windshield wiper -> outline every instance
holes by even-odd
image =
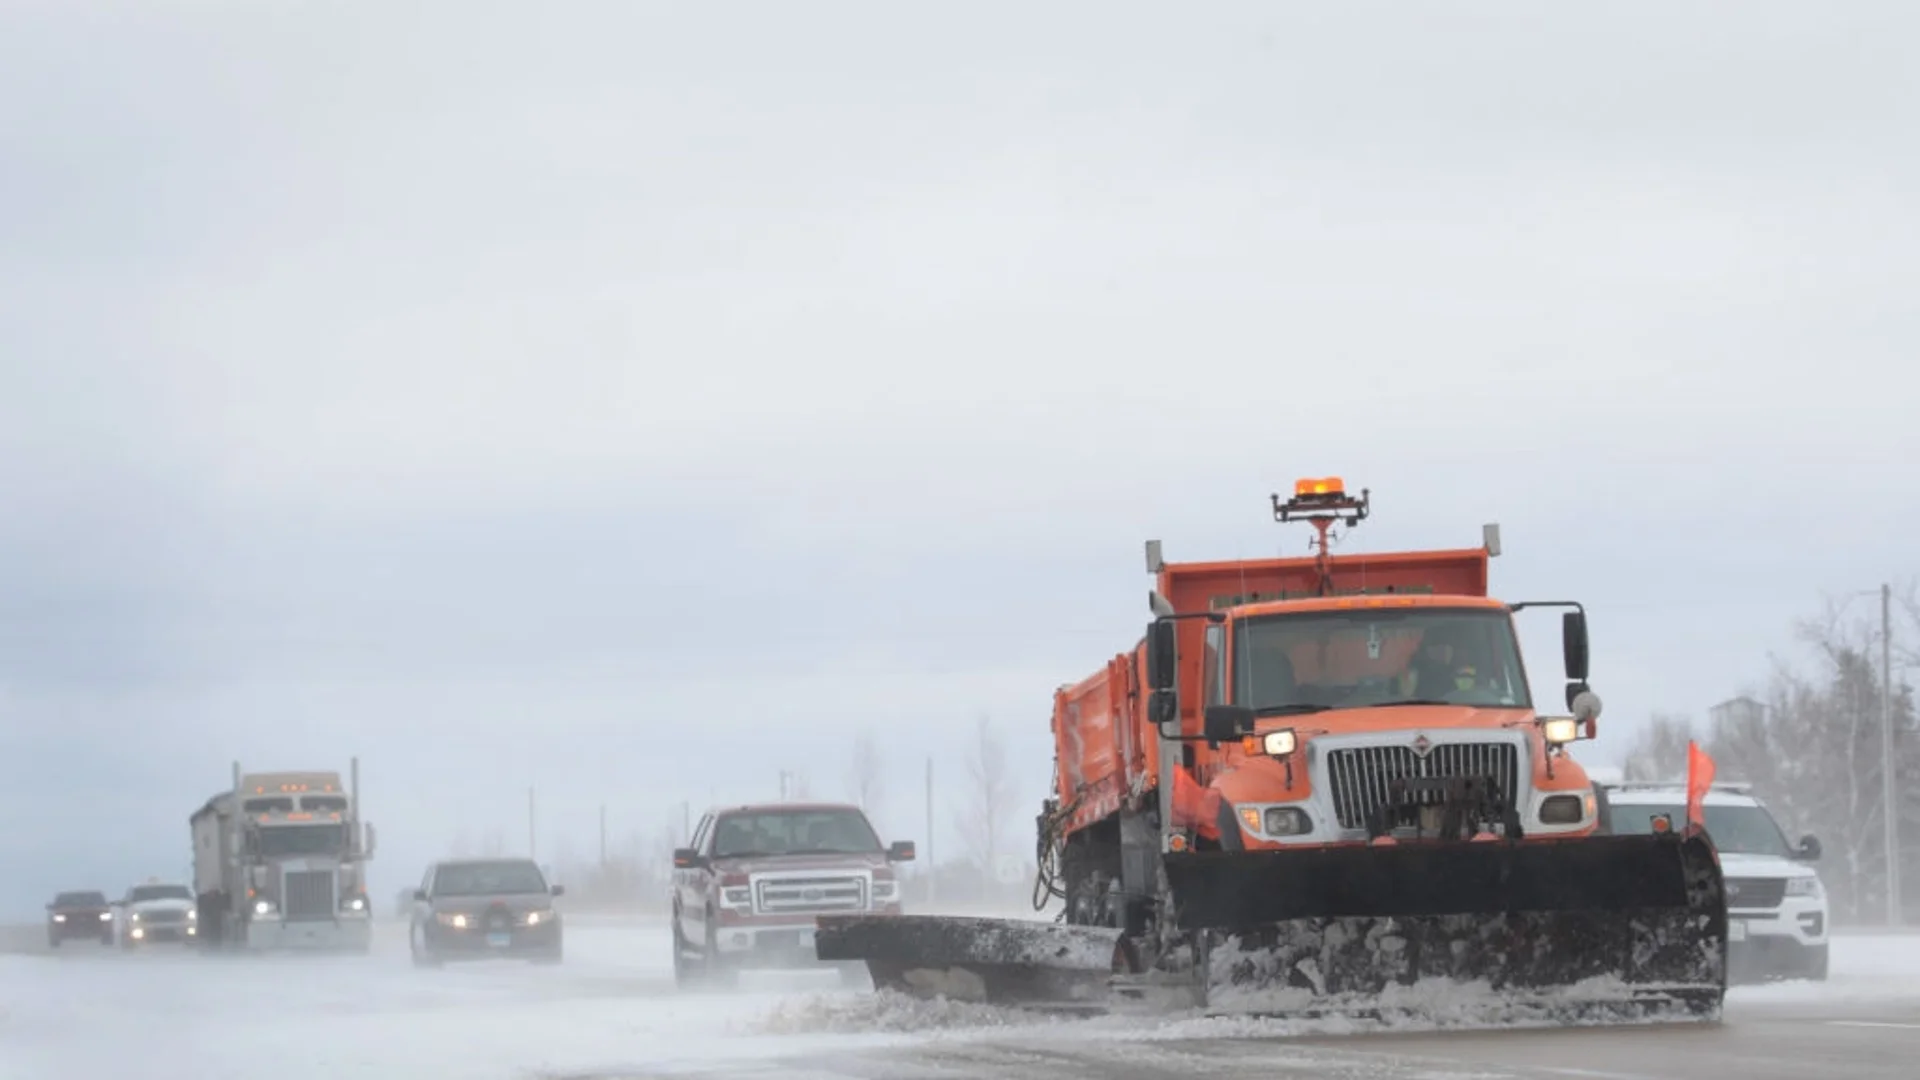
[[[1271,705],[1255,709],[1255,716],[1260,717],[1290,715],[1302,715],[1329,711],[1332,706],[1304,703],[1287,703],[1289,704]]]
[[[1416,698],[1418,699],[1402,699],[1373,703],[1364,707],[1373,708],[1409,706],[1449,705],[1462,704],[1439,699]]]

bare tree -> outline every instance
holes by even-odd
[[[965,810],[956,822],[967,849],[977,863],[983,875],[992,876],[1012,793],[1005,743],[993,729],[989,718],[983,715],[978,718],[974,743],[968,756],[967,765],[970,782],[970,794]]]
[[[1631,782],[1666,781],[1683,778],[1686,770],[1688,742],[1695,738],[1690,718],[1673,714],[1656,713],[1651,716],[1628,752],[1623,767],[1624,779]]]
[[[884,768],[877,741],[870,730],[862,730],[856,738],[852,750],[848,783],[851,795],[862,809],[871,812],[880,796]]]

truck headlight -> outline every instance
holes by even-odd
[[[722,889],[722,904],[731,907],[746,907],[751,905],[751,891],[749,887],[740,886],[738,887],[727,887]]]
[[[1275,757],[1284,757],[1296,750],[1297,742],[1296,734],[1291,728],[1268,733],[1264,736],[1262,746],[1265,754]]]
[[[253,908],[255,914],[263,916],[271,914],[275,908],[272,901],[263,898],[256,901]]]
[[[442,924],[458,929],[464,929],[468,924],[467,916],[462,913],[448,913],[442,912],[435,915],[436,920]]]
[[[352,912],[359,912],[366,909],[366,901],[363,896],[353,895],[344,899],[342,905],[344,910]]]
[[[1312,830],[1311,820],[1301,808],[1288,806],[1289,807],[1269,807],[1264,811],[1262,831],[1271,836],[1293,836],[1309,834]]]
[[[98,919],[103,922],[110,922],[114,916],[109,912],[101,912]]]
[[[1547,825],[1567,825],[1578,824],[1584,818],[1584,808],[1582,796],[1567,794],[1556,794],[1548,797],[1542,801],[1539,811],[1540,822]]]
[[[53,921],[57,923],[62,923],[66,921],[66,916],[63,914],[55,914],[53,917]]]
[[[897,882],[892,880],[875,880],[872,884],[872,900],[877,903],[892,902],[897,898],[898,892]]]
[[[1565,744],[1577,740],[1579,736],[1579,724],[1574,717],[1554,717],[1542,720],[1541,727],[1545,742],[1556,745]]]
[[[1812,875],[1800,877],[1794,877],[1786,879],[1785,895],[1803,897],[1819,897],[1823,895],[1823,890],[1819,877]]]

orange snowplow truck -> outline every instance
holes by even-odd
[[[1064,900],[1064,927],[999,920],[826,928],[816,947],[867,961],[876,983],[1001,999],[1099,996],[1099,992],[1178,984],[1214,1011],[1287,1012],[1430,977],[1489,982],[1495,991],[1547,990],[1574,1004],[1579,983],[1716,1015],[1725,989],[1725,908],[1718,860],[1704,835],[1599,836],[1592,785],[1568,747],[1593,736],[1601,703],[1589,688],[1586,611],[1574,602],[1509,604],[1488,596],[1489,559],[1499,553],[1498,526],[1487,525],[1479,548],[1332,556],[1330,529],[1364,521],[1371,505],[1336,479],[1300,480],[1291,499],[1272,498],[1275,520],[1312,524],[1312,556],[1170,564],[1155,540],[1146,544],[1153,620],[1140,644],[1054,696],[1055,788],[1038,821],[1041,874],[1036,902]],[[1567,715],[1537,712],[1513,619],[1530,608],[1561,608]]]

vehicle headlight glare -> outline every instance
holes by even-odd
[[[258,915],[266,915],[271,913],[273,909],[273,905],[271,901],[264,899],[259,899],[254,905],[254,912]]]
[[[1544,720],[1541,725],[1543,736],[1548,743],[1557,745],[1575,741],[1579,735],[1579,723],[1572,717],[1555,717]]]
[[[1297,743],[1296,733],[1291,729],[1267,733],[1263,740],[1263,750],[1268,756],[1281,757],[1289,755],[1295,750]]]

